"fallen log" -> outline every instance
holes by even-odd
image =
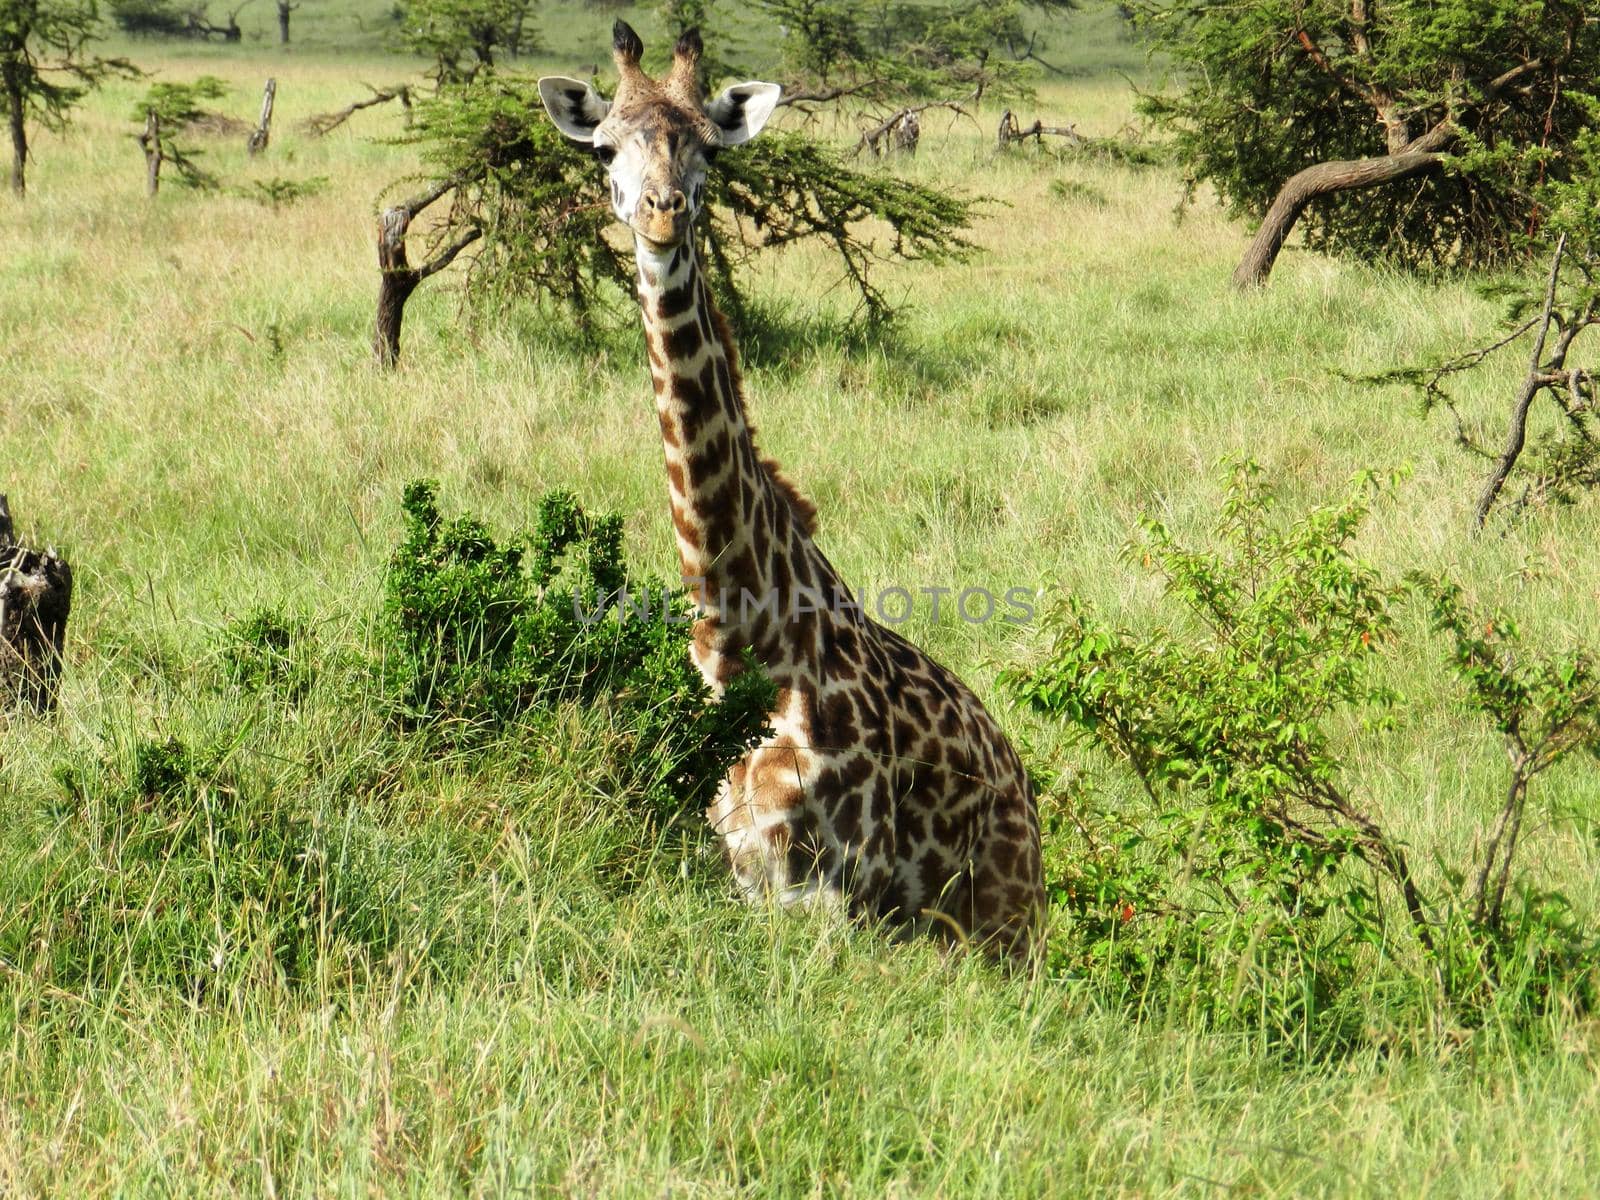
[[[1007,109],[1002,113],[997,132],[997,149],[1003,151],[1013,142],[1019,142],[1031,137],[1041,145],[1043,136],[1060,136],[1075,144],[1081,144],[1083,139],[1072,125],[1064,126],[1046,126],[1037,118],[1029,127],[1023,128],[1011,110]]]
[[[398,99],[403,109],[406,126],[410,126],[413,103],[409,86],[403,85],[381,89],[366,85],[373,94],[371,97],[353,102],[339,110],[315,115],[303,121],[303,127],[314,136],[325,136],[351,118],[356,112]]]

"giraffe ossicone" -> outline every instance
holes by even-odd
[[[759,134],[782,95],[777,85],[753,81],[729,86],[707,103],[699,85],[700,37],[693,30],[678,40],[669,73],[652,80],[639,66],[644,46],[627,23],[617,21],[612,45],[619,81],[609,102],[583,81],[551,76],[538,81],[546,112],[565,136],[592,147],[608,176],[614,215],[634,233],[641,309],[682,573],[692,584],[699,612],[690,646],[694,662],[717,695],[743,666],[747,648],[778,687],[771,736],[730,770],[707,814],[745,895],[790,904],[845,904],[852,913],[960,939],[997,953],[1021,957],[1034,943],[1044,909],[1038,818],[1029,780],[1012,745],[982,703],[954,675],[854,604],[793,605],[792,595],[849,596],[849,589],[812,539],[813,507],[756,448],[745,408],[733,339],[702,278],[693,235],[711,156]],[[779,598],[776,605],[741,603],[746,596]]]

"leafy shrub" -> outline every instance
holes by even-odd
[[[247,692],[256,693],[272,688],[282,688],[291,701],[303,698],[315,681],[317,672],[313,632],[306,623],[290,617],[278,608],[258,607],[239,619],[226,625],[220,635],[218,649],[222,673],[227,682]]]
[[[267,179],[251,181],[250,187],[238,191],[240,195],[272,209],[275,213],[325,191],[329,181],[326,176],[316,176],[301,180],[275,176]]]
[[[119,29],[136,36],[194,36],[189,9],[165,0],[112,0],[110,12]]]
[[[1329,739],[1330,723],[1350,713],[1380,714],[1391,698],[1371,674],[1371,659],[1394,631],[1388,608],[1393,595],[1348,550],[1364,511],[1363,485],[1341,505],[1316,511],[1280,530],[1267,519],[1271,501],[1256,467],[1236,467],[1218,531],[1227,549],[1214,553],[1183,548],[1165,527],[1147,519],[1139,557],[1159,571],[1193,623],[1182,633],[1164,628],[1144,637],[1105,625],[1074,603],[1052,617],[1053,640],[1046,666],[1012,677],[1020,695],[1038,709],[1065,719],[1132,769],[1151,805],[1150,821],[1102,820],[1099,838],[1117,852],[1094,876],[1064,890],[1069,906],[1112,904],[1114,921],[1101,909],[1098,939],[1128,940],[1123,920],[1151,927],[1142,947],[1124,945],[1115,953],[1143,976],[1167,959],[1198,963],[1227,949],[1248,953],[1274,971],[1289,963],[1304,970],[1274,1010],[1288,1012],[1325,998],[1349,981],[1354,961],[1341,948],[1376,936],[1376,899],[1365,876],[1342,870],[1353,857],[1377,866],[1395,879],[1426,938],[1425,920],[1403,852],[1359,809]],[[1091,941],[1092,957],[1112,953]]]
[[[561,703],[610,704],[631,736],[633,756],[628,773],[662,812],[703,805],[729,768],[768,733],[766,716],[776,702],[773,685],[753,663],[715,701],[688,656],[690,612],[686,601],[654,578],[629,576],[622,559],[620,517],[588,517],[570,494],[555,491],[542,498],[531,536],[501,544],[481,521],[466,515],[446,521],[438,510],[436,484],[416,481],[404,490],[405,536],[391,559],[385,586],[384,621],[391,686],[405,721],[454,739],[471,739]],[[656,610],[644,615],[622,601],[652,598]]]
[[[1465,688],[1467,701],[1500,735],[1506,752],[1509,778],[1480,863],[1474,871],[1449,873],[1458,917],[1472,935],[1456,947],[1464,961],[1447,962],[1461,991],[1490,993],[1512,973],[1521,988],[1540,994],[1576,986],[1587,1006],[1596,1000],[1595,943],[1564,896],[1513,876],[1513,862],[1525,829],[1524,819],[1536,779],[1576,752],[1600,760],[1600,664],[1592,650],[1581,647],[1547,651],[1528,645],[1513,617],[1501,610],[1482,612],[1467,602],[1458,584],[1437,577],[1414,573],[1410,582],[1427,605],[1433,628],[1445,638],[1451,668]],[[1507,899],[1513,883],[1518,883],[1508,911]]]
[[[1409,589],[1384,580],[1352,550],[1375,482],[1363,475],[1345,500],[1280,524],[1269,517],[1275,498],[1252,463],[1235,466],[1217,530],[1221,550],[1190,549],[1154,520],[1130,553],[1159,572],[1185,620],[1143,635],[1109,625],[1072,601],[1048,618],[1052,641],[1043,664],[1007,675],[1020,698],[1064,722],[1136,779],[1143,804],[1125,812],[1096,811],[1081,792],[1056,803],[1052,895],[1065,914],[1057,960],[1067,969],[1096,972],[1115,987],[1142,996],[1161,985],[1184,988],[1185,1000],[1224,1020],[1275,1021],[1285,1033],[1330,1016],[1379,952],[1424,964],[1462,1014],[1540,1011],[1557,991],[1586,1005],[1595,999],[1587,962],[1595,939],[1562,898],[1524,882],[1511,920],[1503,909],[1527,792],[1533,778],[1571,750],[1600,750],[1600,707],[1589,653],[1505,655],[1516,630],[1501,616],[1479,623],[1449,583],[1426,583],[1435,625],[1452,639],[1447,664],[1467,683],[1469,699],[1495,723],[1513,752],[1510,791],[1463,905],[1463,872],[1447,872],[1444,894],[1414,874],[1407,851],[1360,799],[1361,782],[1344,760],[1336,730],[1381,727],[1397,698],[1377,676],[1378,659],[1399,640],[1395,611]],[[1382,891],[1398,896],[1401,926],[1387,918]]]
[[[150,111],[156,112],[164,129],[171,131],[211,115],[203,103],[217,100],[227,95],[228,85],[217,76],[203,75],[189,83],[167,82],[154,82],[131,112],[130,119],[142,124]]]

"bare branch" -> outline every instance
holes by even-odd
[[[1527,378],[1518,394],[1505,447],[1481,496],[1475,514],[1475,526],[1481,530],[1485,523],[1489,511],[1511,471],[1525,444],[1528,412],[1542,385],[1538,381],[1552,317],[1561,264],[1566,248],[1567,238],[1564,232],[1558,240],[1551,262],[1542,314],[1534,344]]]
[[[402,85],[381,89],[366,85],[373,94],[371,97],[354,102],[339,110],[312,116],[303,122],[303,127],[314,136],[325,136],[350,119],[356,112],[398,99],[407,111],[412,106],[409,85]]]

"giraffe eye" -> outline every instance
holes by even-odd
[[[597,160],[604,166],[609,166],[615,159],[617,152],[614,146],[607,145],[596,145],[593,152]]]

